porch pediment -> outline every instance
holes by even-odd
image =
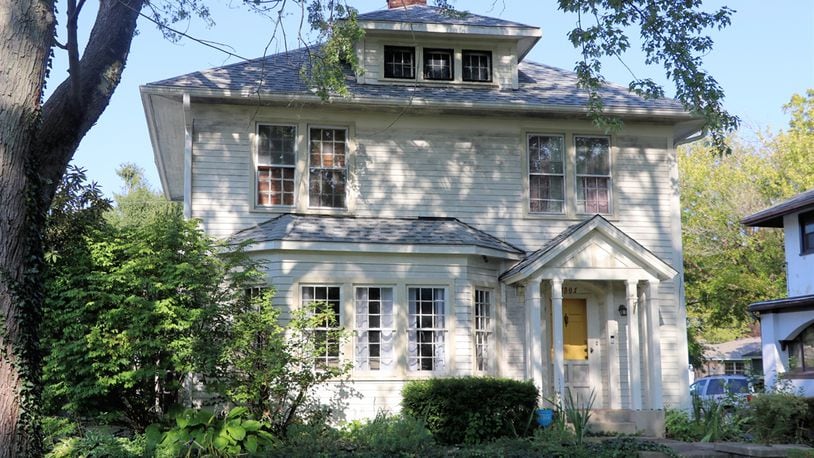
[[[538,250],[532,253],[501,275],[501,281],[511,284],[533,277],[548,277],[598,279],[627,279],[631,278],[667,280],[673,278],[678,273],[674,268],[601,216],[595,216],[568,228]]]

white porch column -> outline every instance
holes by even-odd
[[[553,351],[553,366],[554,390],[556,395],[561,399],[564,394],[565,386],[564,373],[563,336],[563,306],[562,283],[562,279],[551,279],[551,286],[552,311]]]
[[[642,410],[641,365],[639,343],[639,334],[638,330],[639,320],[639,311],[637,305],[637,281],[633,280],[626,280],[626,306],[628,310],[628,367],[630,378],[630,408],[634,410]]]
[[[529,319],[530,339],[527,344],[531,346],[528,353],[530,360],[530,374],[533,381],[542,396],[544,390],[543,381],[542,331],[541,292],[540,279],[533,279],[525,286],[525,303],[526,307],[529,312]]]
[[[664,408],[663,402],[662,385],[661,354],[660,320],[659,313],[659,303],[657,299],[659,284],[659,280],[650,280],[646,292],[646,304],[648,311],[648,328],[649,332],[647,337],[649,341],[647,347],[648,353],[650,406],[649,407],[654,410],[660,410]]]
[[[606,304],[607,324],[607,339],[608,355],[607,359],[608,369],[608,397],[606,401],[608,407],[612,409],[621,409],[621,388],[619,358],[619,337],[618,332],[619,328],[617,319],[618,309],[614,297],[612,288],[608,288],[605,300]]]
[[[642,407],[646,409],[651,409],[652,403],[651,380],[650,375],[653,362],[650,358],[651,354],[650,349],[651,342],[650,325],[651,321],[649,308],[647,304],[648,299],[647,288],[637,288],[637,300],[640,308],[638,329],[640,338],[640,353],[642,360],[641,370],[642,370],[641,376],[643,391]]]

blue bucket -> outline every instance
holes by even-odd
[[[538,425],[544,428],[550,426],[553,422],[553,417],[554,413],[552,409],[546,408],[536,409],[537,421]]]

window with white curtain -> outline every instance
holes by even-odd
[[[410,371],[443,371],[445,367],[445,331],[445,288],[413,287],[408,289],[409,305],[408,352],[408,367]]]
[[[385,371],[394,369],[394,338],[395,340],[393,309],[393,289],[377,287],[357,287],[355,301],[356,338],[356,356],[355,369],[366,371]]]

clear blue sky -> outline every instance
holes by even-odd
[[[786,128],[788,119],[781,109],[792,95],[814,87],[814,0],[706,0],[709,10],[725,4],[736,10],[731,26],[721,31],[711,31],[716,47],[705,59],[705,67],[721,84],[726,92],[726,108],[742,118],[744,131]],[[123,162],[134,162],[146,170],[149,181],[158,187],[159,183],[138,88],[142,84],[207,68],[233,63],[238,60],[187,39],[175,44],[166,41],[151,23],[141,19],[122,81],[105,113],[82,142],[73,162],[87,169],[89,178],[98,182],[107,195],[120,191],[121,185],[114,171]],[[565,35],[574,25],[574,18],[557,10],[555,0],[458,0],[454,2],[456,8],[542,27],[543,37],[526,59],[572,70],[578,55]],[[249,58],[284,50],[283,40],[270,41],[273,25],[269,20],[246,12],[238,0],[231,3],[212,5],[212,16],[217,25],[208,30],[199,20],[179,26],[193,36],[231,46],[236,54]],[[646,68],[639,53],[634,51],[624,58],[636,75],[665,82],[661,68]],[[618,62],[608,61],[605,74],[607,80],[627,85],[631,78],[629,72]],[[291,7],[286,23],[289,47],[295,47],[299,12]],[[349,0],[350,4],[365,12],[386,7],[386,0]],[[60,81],[65,74],[65,52],[58,49],[52,75]],[[97,4],[89,0],[79,26],[90,27]],[[57,81],[52,79],[49,86],[56,87]],[[60,40],[64,39],[64,31],[59,31]]]

